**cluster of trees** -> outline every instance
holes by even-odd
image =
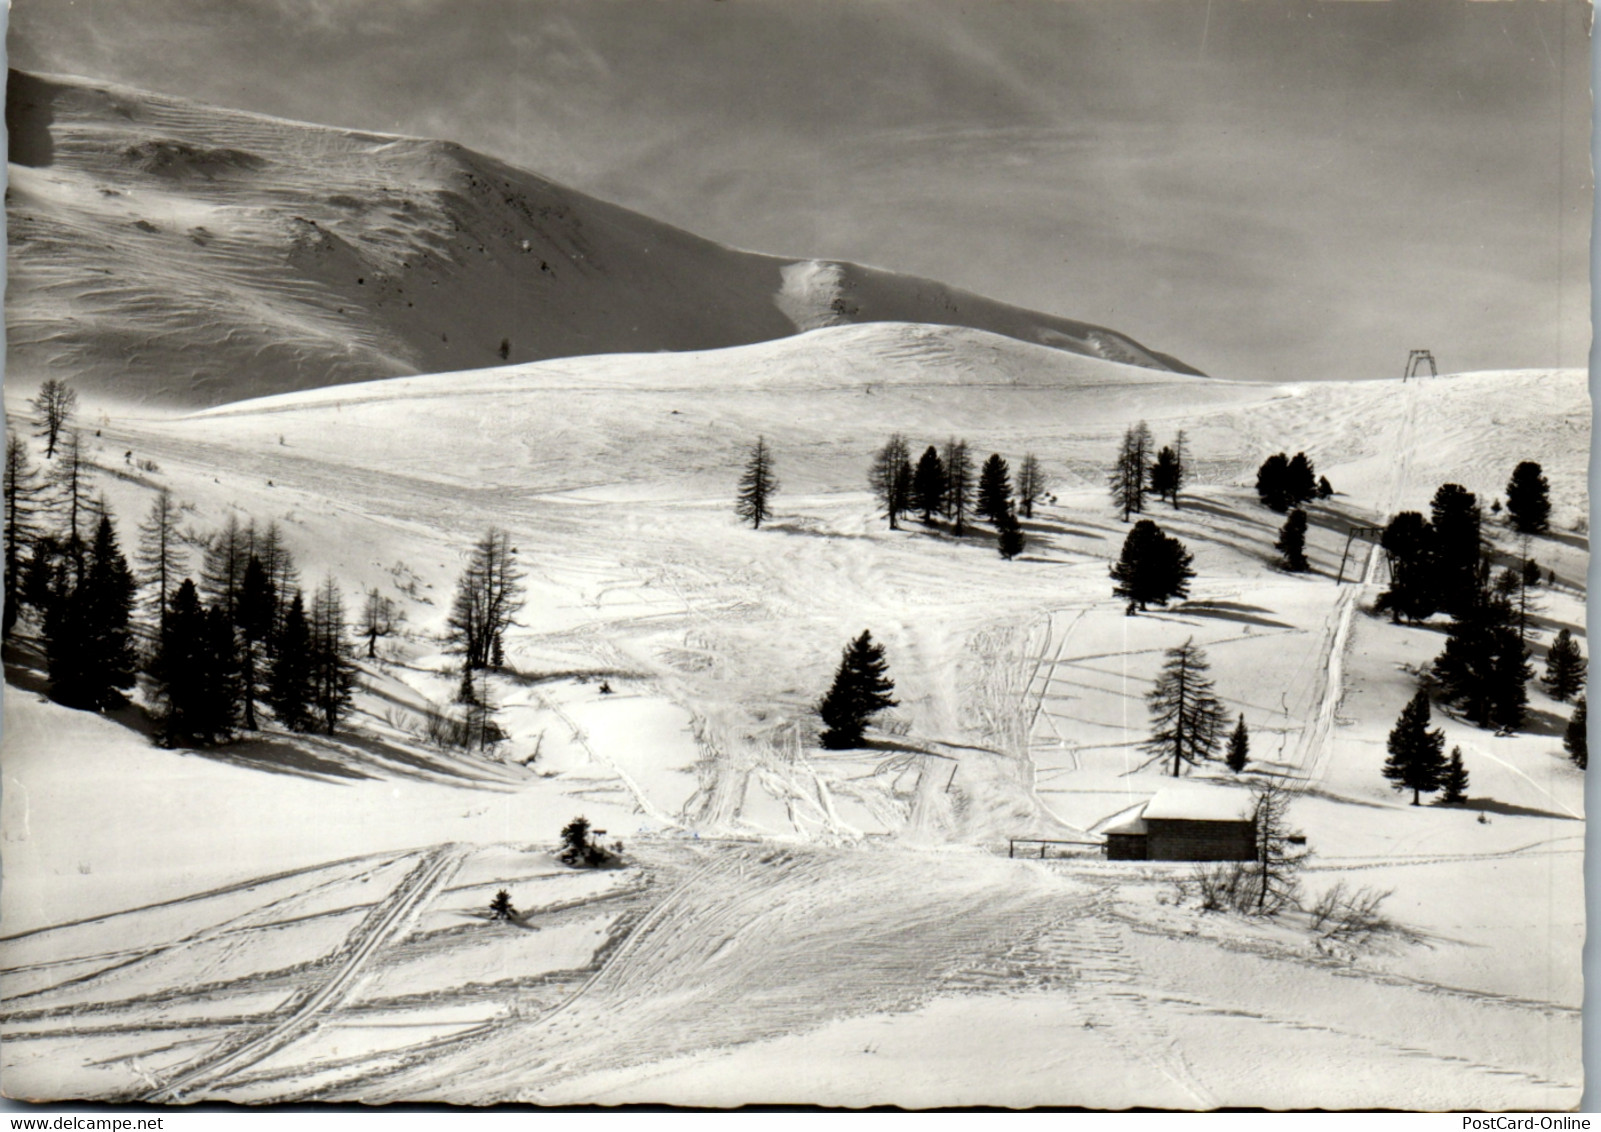
[[[1175,510],[1179,508],[1179,493],[1187,477],[1185,433],[1181,430],[1171,444],[1156,450],[1147,422],[1141,421],[1126,430],[1108,479],[1112,499],[1126,523],[1131,513],[1143,513],[1147,494],[1170,501]]]
[[[330,575],[308,597],[299,584],[299,573],[275,523],[261,529],[232,515],[222,529],[204,540],[198,582],[184,575],[183,540],[176,528],[177,509],[165,492],[154,503],[142,533],[157,636],[148,662],[160,742],[171,747],[223,743],[238,730],[258,730],[263,709],[289,730],[334,732],[349,710],[356,676],[341,589]]]
[[[1047,481],[1036,455],[1026,453],[1016,476],[1015,492],[1009,463],[998,453],[991,454],[974,477],[972,454],[965,440],[950,439],[942,450],[930,444],[913,466],[910,445],[898,432],[876,453],[868,472],[868,483],[892,530],[899,529],[900,518],[920,511],[923,524],[933,526],[939,517],[951,523],[954,534],[962,536],[971,518],[985,519],[993,525],[1000,554],[1009,560],[1021,553],[1026,541],[1017,517],[1032,518],[1034,507],[1047,491]]]
[[[1326,499],[1334,493],[1326,477],[1319,477],[1310,458],[1303,452],[1298,452],[1292,459],[1281,452],[1267,458],[1259,468],[1256,481],[1256,490],[1261,502],[1273,511],[1283,513],[1291,508],[1315,499]]]
[[[1526,644],[1532,590],[1543,580],[1541,567],[1528,553],[1530,537],[1547,526],[1550,509],[1548,487],[1539,464],[1527,460],[1516,466],[1507,487],[1509,520],[1523,536],[1522,563],[1492,576],[1492,558],[1476,496],[1458,484],[1443,484],[1434,495],[1428,520],[1416,512],[1402,512],[1387,525],[1380,540],[1390,566],[1391,582],[1378,603],[1397,621],[1422,622],[1440,611],[1451,615],[1445,646],[1428,671],[1434,692],[1476,726],[1510,733],[1522,727],[1528,704],[1527,683],[1533,676]],[[1447,805],[1464,802],[1467,776],[1458,747],[1445,756],[1443,732],[1428,727],[1431,689],[1425,686],[1410,700],[1390,734],[1384,774],[1401,790],[1412,789],[1414,805],[1422,794],[1440,791]],[[1558,632],[1547,651],[1543,681],[1554,699],[1565,702],[1583,691],[1587,665],[1569,629]],[[1582,767],[1587,763],[1583,699],[1581,695],[1563,739],[1571,758]]]
[[[1421,622],[1442,611],[1451,617],[1446,646],[1430,668],[1444,700],[1457,705],[1477,726],[1515,732],[1522,724],[1527,704],[1526,685],[1532,674],[1525,642],[1532,590],[1543,577],[1538,563],[1526,554],[1520,567],[1504,570],[1492,580],[1492,558],[1482,534],[1483,516],[1475,495],[1458,484],[1443,484],[1433,496],[1429,520],[1417,512],[1402,512],[1387,525],[1380,541],[1390,567],[1390,586],[1380,597],[1378,607],[1389,611],[1393,621]],[[1557,650],[1558,683],[1568,696],[1578,689],[1571,672],[1572,637]]]
[[[1456,483],[1441,484],[1431,501],[1429,519],[1414,511],[1398,513],[1387,525],[1380,540],[1390,569],[1390,587],[1380,596],[1380,608],[1389,610],[1393,620],[1422,621],[1440,611],[1456,616],[1467,613],[1478,603],[1490,577],[1490,558],[1482,534],[1483,516],[1475,495]],[[1537,565],[1526,565],[1530,582],[1538,582]]]
[[[260,529],[235,517],[209,538],[178,529],[182,510],[165,490],[158,494],[140,527],[133,567],[121,546],[110,506],[93,492],[94,468],[71,418],[77,397],[65,383],[47,382],[34,402],[50,468],[44,473],[34,464],[26,442],[15,433],[8,434],[4,474],[5,633],[9,637],[25,616],[38,633],[53,698],[70,707],[101,712],[124,706],[141,672],[148,678],[158,740],[167,745],[206,745],[224,741],[239,729],[257,729],[263,710],[291,729],[334,731],[349,706],[354,675],[338,583],[327,578],[307,600],[276,523]],[[190,550],[201,549],[197,581],[186,574]]]

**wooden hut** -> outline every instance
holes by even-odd
[[[1256,830],[1249,796],[1235,789],[1196,786],[1164,787],[1132,815],[1104,830],[1107,856],[1111,860],[1219,861],[1254,859],[1256,848]]]

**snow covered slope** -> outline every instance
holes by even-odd
[[[230,513],[278,523],[309,582],[331,571],[349,594],[375,586],[405,610],[403,631],[365,662],[351,735],[313,744],[273,731],[215,752],[158,752],[130,721],[73,714],[42,699],[35,658],[8,656],[0,1006],[6,1088],[38,1096],[605,1101],[1565,1108],[1578,1103],[1584,782],[1559,745],[1569,707],[1532,684],[1526,730],[1500,736],[1435,713],[1471,772],[1467,807],[1409,806],[1381,776],[1385,736],[1443,635],[1370,614],[1383,571],[1360,542],[1336,585],[1348,529],[1427,502],[1444,480],[1494,499],[1519,459],[1540,460],[1552,484],[1554,526],[1529,552],[1555,574],[1529,624],[1535,668],[1559,628],[1583,640],[1588,396],[1583,372],[1537,371],[1277,386],[1206,380],[1079,356],[972,329],[886,323],[835,327],[724,350],[575,358],[288,393],[184,416],[102,412],[88,441],[126,538],[160,486],[186,505],[185,526],[214,530]],[[1294,915],[1267,924],[1200,912],[1180,894],[1188,865],[1006,859],[1009,837],[1082,838],[1162,788],[1143,699],[1165,651],[1189,638],[1208,652],[1219,697],[1252,728],[1252,774],[1292,784],[1291,817],[1317,855],[1302,878],[1309,902],[1338,882],[1386,890],[1397,929],[1363,949],[1319,937]],[[870,455],[895,430],[920,448],[963,436],[977,456],[1037,454],[1052,484],[1017,561],[1001,560],[984,526],[959,539],[913,520],[891,532],[864,488]],[[491,522],[509,530],[530,596],[488,692],[509,739],[489,757],[446,755],[419,742],[415,718],[456,686],[438,637],[466,548]],[[1128,529],[1106,502],[1105,468],[1125,427],[1145,418],[1161,444],[1184,428],[1194,472],[1178,510],[1160,503],[1149,514],[1196,555],[1190,600],[1131,619],[1111,597],[1107,569]],[[898,703],[858,752],[819,750],[815,706],[848,640],[866,628],[884,645]],[[1307,576],[1274,567],[1278,524],[1249,487],[1264,455],[1305,449],[1338,493],[1310,506]],[[599,877],[554,866],[550,842],[576,812],[625,841],[629,868]],[[771,524],[741,527],[730,506],[745,450],[765,435],[781,485]],[[531,917],[521,926],[485,922],[488,898],[502,886]],[[1196,774],[1246,799],[1235,776],[1209,765]],[[1520,548],[1495,521],[1487,530],[1503,562]]]
[[[995,302],[930,281],[846,263],[798,262],[730,249],[446,142],[352,132],[222,110],[122,87],[11,71],[6,92],[10,137],[7,384],[29,387],[52,375],[115,399],[191,406],[401,374],[462,370],[515,361],[627,351],[691,350],[759,342],[822,326],[901,319],[976,327],[1062,350],[1162,369],[1194,371],[1114,331]]]

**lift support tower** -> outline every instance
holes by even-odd
[[[1403,378],[1404,382],[1413,376],[1421,376],[1421,367],[1423,363],[1427,363],[1431,376],[1438,376],[1435,361],[1431,351],[1424,349],[1414,349],[1409,352],[1408,362]]]

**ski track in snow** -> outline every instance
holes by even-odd
[[[457,542],[488,516],[540,537],[529,579],[543,590],[536,640],[580,668],[611,669],[690,714],[702,758],[689,802],[653,797],[650,770],[633,775],[589,737],[560,691],[535,688],[517,706],[549,715],[607,776],[569,785],[557,804],[603,789],[610,804],[667,828],[816,838],[812,846],[645,840],[635,867],[652,881],[620,894],[575,899],[520,931],[504,924],[408,935],[423,915],[463,912],[440,898],[470,851],[446,844],[425,853],[383,901],[351,904],[369,910],[342,943],[251,978],[228,979],[233,950],[207,954],[210,987],[199,1007],[181,991],[115,993],[146,962],[182,946],[256,947],[285,905],[343,882],[329,879],[183,932],[173,945],[103,949],[62,962],[108,964],[4,1003],[18,1043],[147,1035],[135,1055],[96,1049],[92,1065],[125,1073],[112,1093],[149,1099],[581,1099],[586,1082],[816,1032],[851,1015],[901,1019],[930,1001],[1049,987],[1052,1010],[1112,1049],[1168,1104],[1210,1108],[1238,1095],[1178,1012],[1246,1020],[1263,1050],[1288,1028],[1372,1047],[1374,1061],[1505,1076],[1519,1088],[1569,1091],[1560,1074],[1512,1064],[1549,1035],[1537,1021],[1577,1017],[1562,1003],[1297,953],[1289,943],[1189,936],[1182,927],[1133,919],[1119,901],[1166,880],[994,859],[967,846],[917,855],[864,838],[853,822],[928,839],[989,843],[1037,815],[1037,783],[1116,759],[1133,791],[1157,784],[1119,761],[1144,721],[1140,695],[1162,650],[1192,631],[1221,659],[1232,649],[1279,650],[1283,667],[1229,679],[1227,703],[1284,719],[1297,744],[1286,768],[1311,808],[1320,784],[1352,795],[1337,730],[1348,671],[1355,611],[1378,578],[1379,550],[1371,546],[1360,580],[1328,592],[1332,579],[1271,577],[1258,595],[1256,553],[1272,534],[1226,482],[1195,488],[1196,510],[1161,517],[1226,569],[1191,604],[1125,622],[1106,610],[1105,560],[1121,527],[1093,515],[1105,496],[1052,509],[1033,544],[1042,560],[997,567],[991,547],[885,535],[836,489],[790,502],[759,545],[717,518],[726,505],[697,483],[664,503],[628,503],[603,512],[586,490],[619,487],[593,468],[550,473],[550,483],[482,488],[472,467],[392,473],[361,467],[359,431],[345,467],[240,433],[221,448],[178,426],[133,424],[128,445],[208,485],[221,450],[242,476],[273,480],[277,513],[373,524],[404,543],[443,603]],[[1303,970],[1358,991],[1388,990],[1537,1019],[1509,1041],[1506,1066],[1446,1032],[1433,1044],[1416,1041],[1376,1012],[1371,1025],[1340,1019],[1337,1000],[1275,1005],[1210,986],[1206,957],[1224,951],[1268,976]],[[907,747],[854,763],[787,753],[794,727],[846,636],[866,625],[891,647]],[[1443,843],[1463,851],[1418,852],[1452,815],[1434,814],[1392,854],[1318,858],[1307,871],[1335,874],[1570,855],[1578,835],[1508,845],[1508,825]],[[1417,418],[1426,393],[1411,382],[1395,424],[1359,442],[1400,453],[1386,480],[1388,514],[1413,491]],[[368,980],[448,955],[467,948],[460,984],[360,998]],[[560,969],[472,966],[485,939],[526,962],[580,921],[584,943]],[[901,330],[898,361],[972,376],[966,353]],[[1266,442],[1287,419],[1330,434],[1310,394],[1275,425],[1253,424],[1248,446]],[[1185,948],[1195,967],[1171,975],[1133,937]],[[223,427],[261,412],[300,441],[292,405],[218,415]],[[1549,787],[1506,758],[1485,759],[1565,811]],[[670,382],[652,393],[650,414],[666,418],[667,397],[706,388]],[[323,1045],[346,1022],[387,1039]],[[107,1001],[44,1005],[77,984]],[[901,383],[855,405],[950,385]],[[283,1001],[229,1006],[253,983]],[[371,389],[330,400],[358,419]],[[142,1010],[210,1009],[195,1023]],[[764,827],[753,808],[766,800],[784,815]],[[1098,437],[1068,457],[1069,466],[1104,448]],[[723,458],[694,451],[697,476]],[[538,419],[533,400],[515,418]]]
[[[445,846],[424,857],[377,911],[365,920],[349,940],[349,954],[328,981],[308,995],[288,1017],[268,1031],[186,1067],[173,1078],[143,1098],[150,1103],[173,1103],[221,1082],[231,1075],[246,1069],[305,1035],[327,1011],[337,1005],[363,972],[368,959],[408,929],[418,911],[447,884],[466,854],[461,847]]]

